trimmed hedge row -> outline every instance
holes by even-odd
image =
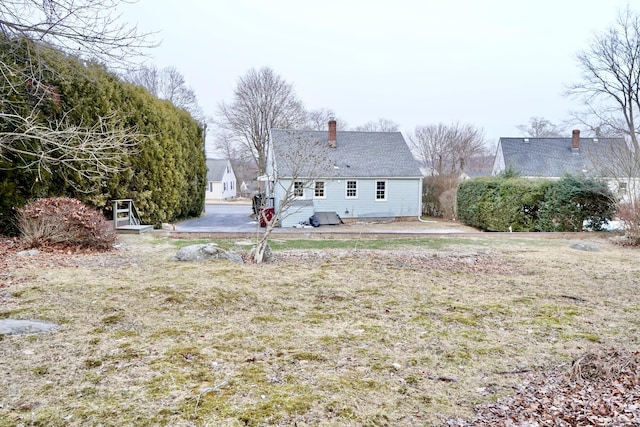
[[[536,180],[513,177],[497,176],[479,178],[462,182],[457,193],[457,212],[459,220],[464,223],[488,231],[517,231],[521,232],[540,231],[583,231],[583,223],[588,229],[601,230],[613,216],[615,212],[616,198],[605,183],[594,179],[567,175],[559,180]]]

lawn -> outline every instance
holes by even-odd
[[[446,417],[473,417],[473,407],[511,394],[527,372],[546,370],[571,361],[587,352],[612,348],[640,350],[640,252],[595,234],[582,234],[572,238],[510,234],[378,240],[275,240],[275,262],[261,265],[214,261],[187,263],[170,260],[184,242],[150,235],[122,237],[119,249],[105,254],[34,255],[17,268],[15,254],[0,278],[0,318],[37,319],[61,324],[57,332],[33,335],[0,335],[0,426],[27,425],[58,426],[91,425],[254,426],[271,425],[324,426],[408,426],[437,425]],[[579,241],[599,248],[597,252],[570,248]],[[220,242],[238,251],[248,250],[243,242]]]

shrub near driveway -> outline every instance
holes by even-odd
[[[94,256],[67,256],[58,263],[54,255],[30,257],[29,267],[13,268],[3,290],[0,317],[37,318],[63,326],[54,334],[3,337],[0,362],[0,425],[26,424],[71,425],[359,425],[434,425],[449,416],[472,417],[474,406],[511,394],[523,378],[523,370],[542,371],[570,361],[589,351],[607,348],[638,349],[638,277],[640,266],[638,253],[593,237],[584,243],[599,247],[599,253],[570,250],[572,240],[561,239],[439,237],[407,240],[403,246],[398,239],[376,241],[376,250],[362,249],[367,241],[342,241],[342,249],[287,249],[287,240],[279,242],[274,263],[259,265],[222,262],[180,263],[169,259],[178,251],[176,242],[151,236],[123,236],[122,249]]]

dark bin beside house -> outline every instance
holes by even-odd
[[[271,220],[273,218],[274,212],[274,208],[272,207],[261,207],[259,210],[259,217],[260,227],[266,227],[266,222]]]

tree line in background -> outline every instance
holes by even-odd
[[[153,45],[141,33],[118,24],[112,17],[110,8],[118,4],[119,0],[70,0],[30,2],[8,0],[0,4],[0,232],[14,231],[16,209],[31,199],[48,196],[71,196],[98,208],[107,208],[111,199],[133,198],[145,222],[156,224],[198,214],[202,211],[206,178],[203,125],[186,111],[155,97],[143,88],[127,82],[102,64],[119,64],[130,55],[139,55],[139,49]]]

